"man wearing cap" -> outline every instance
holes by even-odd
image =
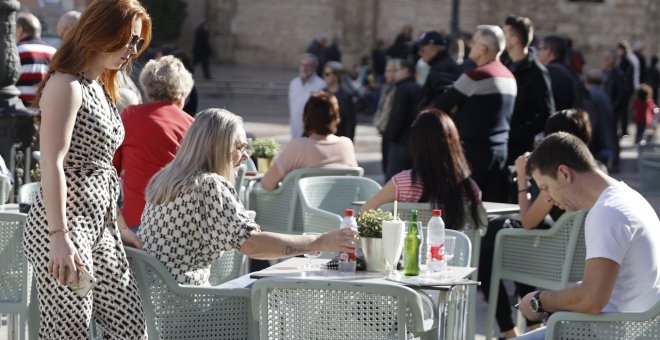
[[[417,42],[420,58],[431,67],[424,87],[420,107],[422,109],[428,106],[433,106],[438,97],[448,89],[459,76],[461,72],[460,68],[454,60],[452,59],[447,50],[447,38],[435,30],[422,33]]]
[[[504,33],[498,25],[479,25],[472,39],[469,58],[475,62],[477,67],[464,73],[449,90],[440,96],[435,102],[436,107],[446,112],[455,112],[453,116],[463,142],[466,156],[473,170],[472,177],[477,183],[482,191],[484,201],[505,202],[507,198],[505,180],[510,121],[517,94],[517,85],[513,74],[498,59],[505,46]]]

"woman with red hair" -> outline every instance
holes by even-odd
[[[145,49],[151,38],[151,18],[137,0],[96,0],[90,4],[79,20],[66,35],[50,64],[48,77],[40,85],[35,102],[41,111],[41,149],[42,189],[29,213],[24,235],[24,250],[35,271],[41,318],[39,337],[43,339],[87,339],[92,315],[103,330],[104,337],[116,339],[146,339],[146,330],[139,290],[131,274],[121,241],[135,243],[136,237],[128,230],[118,230],[116,205],[119,189],[117,175],[112,165],[113,154],[123,139],[124,130],[115,105],[118,97],[117,74],[120,69],[128,67],[134,58]],[[87,273],[95,278],[95,283],[78,280]]]

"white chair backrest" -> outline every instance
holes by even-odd
[[[640,192],[646,196],[660,195],[660,181],[657,180],[660,176],[660,144],[653,144],[648,144],[638,146],[638,164],[640,183]]]
[[[562,289],[582,280],[586,255],[586,250],[584,238],[584,224],[588,209],[584,209],[576,212],[565,212],[554,224],[550,229],[540,230],[502,229],[497,233],[493,258],[493,268],[491,276],[491,285],[489,289],[489,305],[487,313],[486,337],[493,335],[500,279],[509,279],[543,289],[554,290]]]
[[[247,160],[243,162],[243,165],[246,165],[246,171],[251,172],[257,172],[257,167],[253,160],[250,158],[247,159]]]
[[[359,167],[354,168],[307,168],[292,170],[282,181],[281,186],[272,191],[267,191],[258,187],[249,193],[248,209],[257,211],[256,222],[263,228],[261,230],[288,233],[301,232],[303,227],[302,210],[299,198],[297,183],[302,178],[318,176],[362,176],[364,170]]]
[[[8,175],[0,174],[0,204],[5,204],[8,200],[10,196],[12,186],[10,185],[11,181]]]
[[[154,257],[146,252],[125,246],[126,254],[141,292],[147,324],[149,339],[249,339],[254,331],[250,305],[250,290],[246,288],[225,288],[202,286],[179,285],[174,279],[165,266]]]
[[[209,282],[211,286],[216,286],[228,281],[238,278],[242,273],[243,264],[247,260],[245,255],[244,255],[237,250],[228,250],[223,252],[222,256],[213,261],[211,265]]]
[[[548,320],[546,335],[545,339],[549,340],[572,339],[588,339],[611,340],[627,339],[644,340],[653,340],[660,339],[660,300],[652,308],[647,311],[638,313],[604,313],[596,315],[568,312],[562,312],[554,313]]]
[[[39,193],[41,186],[40,182],[33,182],[22,185],[19,189],[17,200],[17,203],[26,203],[33,204],[37,197]]]
[[[458,231],[449,229],[445,229],[445,236],[452,236],[456,238],[455,244],[454,257],[450,262],[449,260],[449,265],[454,266],[465,267],[469,267],[471,263],[472,247],[471,241],[465,233]]]
[[[261,339],[275,340],[280,339],[408,339],[411,332],[417,337],[429,330],[429,321],[424,319],[422,301],[417,293],[409,287],[376,283],[303,280],[282,278],[264,278],[256,281],[253,285],[252,305],[254,317],[259,320]]]
[[[28,310],[28,305],[30,298],[32,279],[32,269],[25,256],[23,246],[23,233],[26,221],[26,215],[19,213],[0,213],[0,313],[16,314],[20,314],[20,329],[21,339],[25,339],[27,326]]]
[[[304,231],[325,232],[337,229],[346,208],[353,208],[352,202],[367,200],[381,189],[381,185],[375,181],[366,177],[348,176],[321,176],[317,177],[309,177],[303,178],[298,181],[298,188],[302,207]],[[325,214],[328,218],[324,220],[316,218]],[[329,218],[332,214],[335,218]]]

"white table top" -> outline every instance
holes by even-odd
[[[518,213],[520,209],[519,205],[517,204],[483,201],[482,203],[488,215],[502,215],[507,214]],[[362,207],[366,201],[358,200],[350,202],[352,205],[358,208]]]
[[[399,275],[386,278],[382,272],[357,271],[354,273],[345,273],[335,270],[321,269],[321,266],[326,264],[330,260],[326,259],[313,259],[312,262],[316,269],[303,269],[303,266],[308,263],[308,259],[304,258],[295,257],[286,260],[261,271],[251,273],[250,277],[256,279],[270,277],[277,277],[296,278],[314,280],[324,280],[373,282],[391,284],[397,283],[408,286],[420,287],[431,289],[466,284],[476,284],[478,283],[465,279],[477,269],[469,267],[450,267],[447,272],[422,274],[418,276],[408,276]]]
[[[500,215],[516,213],[520,212],[520,208],[518,204],[505,203],[495,202],[491,202],[483,201],[482,203],[488,215]]]
[[[0,212],[6,212],[15,213],[19,213],[19,208],[18,204],[14,203],[9,203],[11,204],[6,204],[0,205]]]

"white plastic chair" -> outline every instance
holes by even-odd
[[[488,223],[487,215],[485,210],[482,205],[477,206],[478,214],[478,221],[474,221],[471,217],[470,211],[471,207],[467,205],[464,207],[466,215],[466,219],[463,226],[459,230],[468,237],[471,243],[471,260],[470,262],[472,267],[478,268],[481,244],[481,238],[485,233]],[[400,217],[405,220],[409,215],[410,210],[418,210],[418,219],[425,227],[432,215],[432,207],[431,203],[422,203],[398,202],[397,206],[397,210]],[[469,286],[469,298],[467,328],[467,338],[472,339],[474,337],[476,326],[476,300],[477,290],[475,286]],[[380,206],[380,209],[386,211],[393,211],[393,203],[386,203]],[[477,271],[470,278],[477,280]],[[452,229],[445,229],[448,231]],[[443,207],[438,208],[443,209]]]
[[[339,227],[345,209],[350,208],[353,201],[360,201],[368,199],[382,188],[380,184],[373,180],[365,177],[343,176],[323,176],[319,177],[311,177],[303,178],[298,181],[298,188],[302,208],[303,222],[303,230],[306,232],[325,232],[335,230]]]
[[[2,174],[0,174],[0,204],[5,204],[8,200],[10,196],[12,187],[10,183],[11,183],[10,177],[6,175]]]
[[[250,157],[243,162],[244,165],[246,165],[246,170],[249,172],[257,172],[258,170],[256,165],[252,159]]]
[[[566,212],[555,222],[552,228],[545,230],[528,230],[506,229],[500,230],[496,236],[492,270],[491,283],[489,292],[490,300],[488,305],[486,338],[490,339],[493,335],[495,319],[495,313],[498,300],[499,283],[501,279],[508,279],[543,289],[558,290],[582,280],[586,254],[583,226],[588,210],[584,209],[577,212]]]
[[[434,318],[424,318],[423,303],[419,295],[412,289],[402,286],[374,283],[361,283],[307,280],[280,278],[264,278],[256,281],[253,285],[252,303],[253,315],[260,325],[260,338],[266,340],[293,339],[406,339],[422,336],[433,329]]]
[[[209,282],[211,286],[216,286],[244,275],[244,269],[248,258],[237,250],[228,250],[223,252],[222,256],[212,262],[210,270],[210,275]]]
[[[17,199],[17,203],[26,203],[33,204],[36,198],[39,193],[41,186],[40,182],[33,182],[22,185],[19,189]]]
[[[641,313],[605,313],[598,315],[593,315],[569,312],[561,312],[555,313],[549,318],[546,333],[546,340],[574,339],[625,340],[645,340],[660,339],[660,301],[649,310]]]
[[[640,192],[645,196],[656,196],[660,195],[660,175],[660,144],[646,144],[638,146],[638,163],[640,183]]]
[[[254,332],[256,327],[251,315],[250,301],[251,291],[246,288],[231,288],[203,286],[179,285],[165,267],[153,256],[143,251],[132,248],[126,247],[125,250],[142,296],[149,339],[250,339],[255,336]]]
[[[660,339],[660,300],[650,310],[640,313],[605,313],[597,315],[593,315],[578,313],[565,312],[553,313],[548,322],[548,327],[545,334],[546,340],[574,339],[584,339],[615,340],[626,339],[643,340]]]
[[[463,267],[469,267],[471,263],[472,245],[470,240],[466,234],[462,232],[449,229],[445,229],[445,236],[454,236],[456,239],[455,244],[454,257],[449,261],[448,265],[452,266]]]
[[[6,313],[10,314],[8,322],[10,339],[16,339],[16,326],[18,326],[19,339],[26,339],[28,319],[28,308],[31,296],[32,270],[23,251],[23,232],[26,221],[26,215],[18,213],[0,213],[0,313]]]
[[[240,201],[244,203],[244,194],[246,190],[246,189],[244,181],[246,171],[246,166],[245,164],[241,164],[238,169],[236,173],[235,182],[234,187]]]
[[[301,178],[317,176],[362,176],[363,172],[362,168],[357,167],[355,168],[305,168],[292,171],[282,180],[282,184],[276,189],[271,191],[264,190],[259,186],[253,190],[249,190],[249,200],[247,201],[248,209],[256,211],[256,222],[261,226],[262,230],[267,231],[283,233],[298,233],[302,232],[303,224],[301,203],[300,205],[297,183]]]

